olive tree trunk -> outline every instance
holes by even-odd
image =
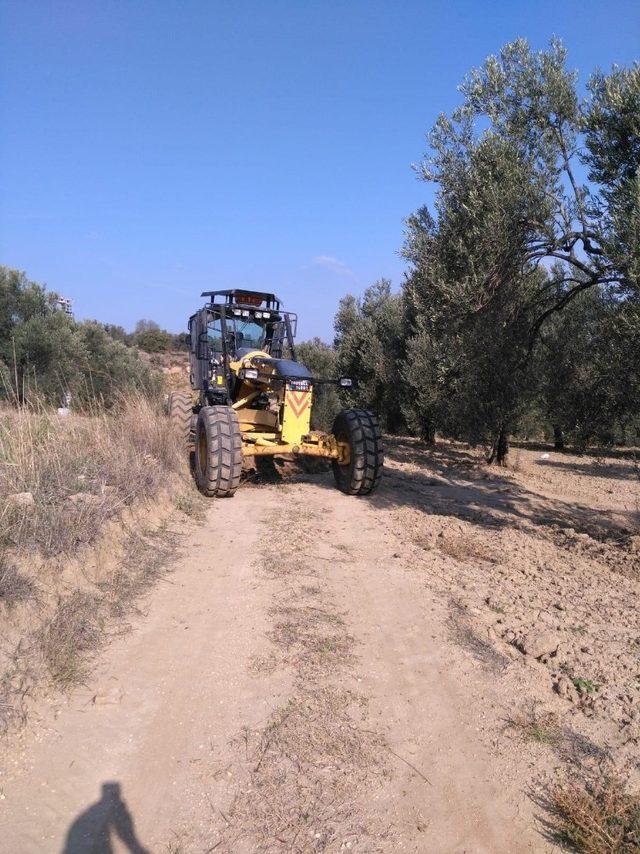
[[[508,433],[506,426],[503,426],[494,440],[490,455],[487,459],[488,464],[492,464],[495,462],[499,465],[504,466],[506,463],[509,450]]]
[[[553,425],[554,441],[554,449],[560,451],[564,450],[564,437],[562,429],[559,425]]]

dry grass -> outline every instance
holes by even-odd
[[[514,734],[523,741],[550,749],[563,763],[566,767],[570,767],[576,775],[584,775],[589,773],[586,769],[597,763],[604,768],[611,760],[611,754],[605,749],[600,747],[588,738],[564,724],[555,713],[538,707],[535,701],[531,701],[526,709],[519,711],[505,721],[505,730]]]
[[[32,580],[18,570],[15,566],[0,555],[0,603],[9,608],[33,598],[36,594],[36,586]]]
[[[127,628],[126,619],[144,593],[166,570],[167,564],[176,547],[176,537],[163,527],[158,530],[123,532],[124,539],[118,548],[118,560],[105,578],[93,584],[77,579],[83,586],[59,596],[54,603],[47,602],[43,595],[37,601],[37,609],[30,607],[27,620],[17,625],[21,630],[17,644],[10,655],[4,650],[0,679],[0,733],[16,723],[26,721],[29,698],[34,697],[41,683],[48,683],[64,691],[81,682],[89,673],[93,657],[109,635]]]
[[[178,493],[174,499],[174,503],[177,509],[193,519],[197,521],[201,521],[205,518],[208,501],[202,494],[194,490],[191,484],[190,488],[186,488]]]
[[[79,682],[86,674],[87,654],[96,649],[99,643],[103,624],[100,615],[101,610],[99,601],[89,593],[76,591],[71,596],[60,602],[52,618],[42,629],[38,638],[41,651],[48,671],[52,679],[63,688]]]
[[[353,651],[356,639],[345,630],[343,617],[331,611],[326,607],[318,607],[314,605],[302,605],[295,607],[279,605],[271,609],[270,615],[277,620],[269,636],[281,652],[284,661],[294,666],[298,675],[308,679],[315,679],[354,663],[355,659]]]
[[[494,562],[497,556],[488,548],[477,541],[473,536],[465,535],[454,536],[444,535],[437,539],[437,548],[444,554],[453,558],[458,561],[463,562],[475,560]]]
[[[354,809],[353,798],[358,787],[380,774],[380,743],[376,735],[358,725],[354,717],[362,701],[346,691],[328,686],[301,692],[275,711],[264,728],[257,731],[244,730],[238,741],[246,756],[248,783],[237,795],[228,816],[230,823],[224,839],[233,848],[240,839],[251,840],[252,850],[269,851],[315,852],[338,849],[342,840],[367,836]]]
[[[514,730],[526,741],[554,747],[559,746],[563,738],[563,734],[556,715],[552,712],[537,709],[532,706],[529,710],[516,714],[506,722],[508,728]]]
[[[175,547],[175,537],[165,529],[170,498],[178,509],[195,519],[201,515],[201,504],[190,479],[185,455],[160,407],[142,396],[129,396],[108,412],[63,417],[37,405],[0,409],[0,628],[4,642],[0,655],[0,730],[25,718],[29,697],[36,695],[40,685],[49,682],[64,690],[85,678],[93,655],[108,633],[125,625],[123,621],[141,595],[163,571]],[[106,550],[108,555],[95,560],[96,574],[87,573],[86,566]],[[149,501],[162,502],[149,513],[141,508]]]
[[[606,777],[591,783],[572,783],[559,786],[551,793],[550,808],[553,818],[553,832],[556,839],[586,854],[634,854],[640,850],[640,797],[628,793],[622,781],[616,778]]]
[[[274,624],[269,636],[274,646],[274,653],[251,662],[251,672],[264,677],[283,665],[291,668],[295,689],[288,701],[272,712],[266,724],[254,729],[245,727],[234,741],[241,755],[241,783],[218,837],[210,850],[239,850],[305,852],[339,851],[366,844],[366,851],[379,851],[389,832],[377,815],[364,815],[355,802],[360,792],[386,775],[383,738],[368,725],[366,700],[334,682],[339,674],[350,674],[357,660],[354,650],[356,642],[348,630],[346,620],[321,581],[323,574],[311,569],[314,559],[298,553],[298,523],[274,514],[273,526],[283,544],[276,562],[268,549],[263,552],[262,570],[277,589],[269,614]],[[310,575],[319,577],[314,584],[302,579]]]
[[[185,466],[176,436],[168,428],[160,409],[140,395],[124,398],[114,410],[89,416],[73,415],[63,418],[49,410],[32,406],[0,411],[0,545],[13,549],[34,549],[46,556],[72,553],[98,536],[104,523],[126,506],[156,496],[167,482],[168,474],[178,474]],[[32,497],[33,503],[17,504],[15,496],[25,493]]]
[[[122,546],[122,552],[118,568],[95,586],[105,596],[112,616],[124,616],[132,609],[137,598],[143,594],[165,571],[168,560],[174,554],[176,546],[175,536],[167,528],[166,524],[162,524],[158,530],[128,530]]]

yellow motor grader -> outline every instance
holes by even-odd
[[[314,387],[323,383],[334,383],[343,388],[354,386],[351,378],[325,379],[314,378],[306,367],[296,360],[294,341],[298,315],[284,310],[282,301],[273,294],[242,290],[204,291],[208,303],[189,318],[191,392],[172,392],[169,397],[169,416],[194,456],[194,471],[198,489],[207,496],[231,497],[239,486],[244,462],[263,456],[321,457],[331,460],[336,486],[349,495],[367,495],[380,483],[383,464],[383,446],[377,419],[369,410],[347,409],[337,413],[331,433],[310,429]]]

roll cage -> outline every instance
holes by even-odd
[[[252,292],[234,289],[202,292],[201,296],[210,298],[208,303],[189,318],[191,375],[192,385],[211,398],[226,397],[233,386],[230,364],[251,350],[262,350],[275,359],[289,358],[295,360],[294,340],[297,328],[297,314],[284,310],[282,300],[272,293]],[[254,331],[263,330],[259,340],[248,336],[244,341],[245,331],[250,323]],[[220,384],[218,377],[224,378],[224,382]]]

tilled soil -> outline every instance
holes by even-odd
[[[443,453],[424,453],[411,442],[394,442],[388,457],[392,485],[403,494],[407,486],[413,494],[409,503],[378,496],[379,505],[391,514],[396,531],[412,531],[402,557],[422,572],[429,587],[450,599],[454,612],[478,645],[478,655],[498,655],[530,669],[530,682],[538,684],[530,699],[576,730],[578,742],[590,757],[638,783],[640,767],[640,480],[634,461],[570,456],[566,454],[517,450],[512,454],[515,470],[492,472],[470,453],[449,448]]]
[[[429,451],[417,442],[394,440],[388,446],[387,474],[378,493],[370,499],[351,499],[334,490],[330,474],[307,475],[281,484],[245,485],[233,500],[212,501],[204,527],[186,527],[181,554],[169,575],[147,598],[131,632],[104,650],[88,683],[61,699],[52,698],[4,754],[0,795],[0,850],[10,852],[150,851],[155,852],[343,851],[525,852],[554,850],[541,794],[565,773],[616,768],[636,786],[639,764],[640,627],[638,623],[638,478],[632,462],[514,450],[511,470],[489,470],[471,451],[447,445]]]

